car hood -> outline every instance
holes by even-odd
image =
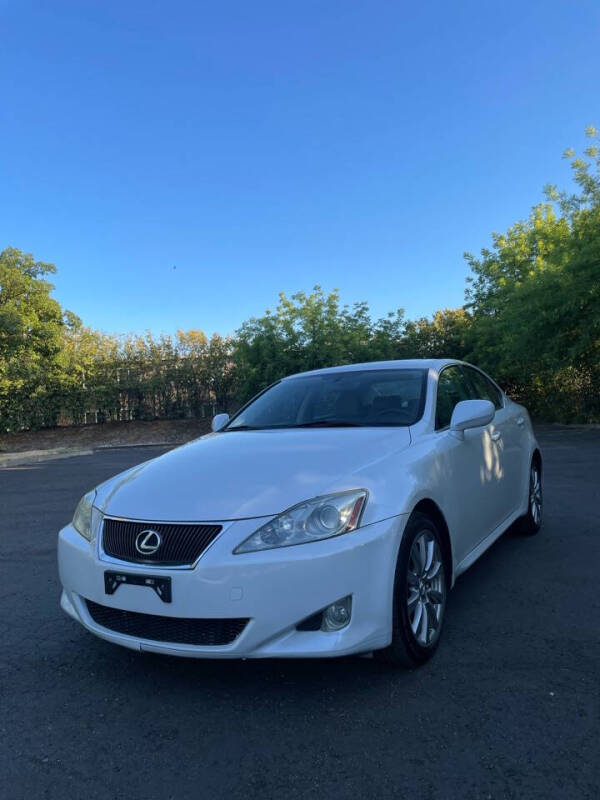
[[[245,431],[210,434],[124,472],[98,487],[95,505],[106,514],[149,521],[196,521],[231,520],[275,515],[304,500],[327,493],[355,488],[367,488],[372,496],[369,517],[374,514],[381,478],[380,462],[410,446],[409,428],[383,428],[347,428]],[[387,515],[382,507],[378,518]]]

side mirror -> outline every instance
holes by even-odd
[[[486,426],[493,420],[495,413],[495,408],[493,403],[488,400],[472,400],[467,400],[458,402],[453,411],[450,424],[450,432],[459,439],[464,439],[464,430],[474,428]]]
[[[216,415],[213,419],[211,425],[211,431],[216,432],[222,430],[229,420],[229,414],[225,413],[221,413]]]

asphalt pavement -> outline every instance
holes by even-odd
[[[84,491],[113,474],[163,451],[155,447],[125,448],[0,470],[0,794],[4,799],[137,798],[407,798],[413,799],[596,798],[600,796],[599,696],[600,692],[600,430],[545,429],[539,436],[545,461],[545,521],[540,535],[525,539],[509,530],[457,583],[449,599],[443,637],[435,659],[417,671],[397,671],[366,658],[299,661],[201,661],[135,653],[95,638],[60,611],[56,563],[56,535]]]

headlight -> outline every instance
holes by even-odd
[[[91,540],[92,536],[92,506],[97,492],[93,490],[83,496],[79,502],[75,511],[72,522],[74,528],[86,539]]]
[[[366,490],[361,489],[314,498],[294,506],[261,527],[233,551],[235,554],[295,545],[332,537],[351,531],[358,527],[367,496]]]

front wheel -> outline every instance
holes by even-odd
[[[447,595],[447,571],[446,557],[440,532],[435,522],[424,514],[417,512],[412,515],[404,532],[397,561],[394,587],[392,641],[388,647],[375,654],[380,659],[396,665],[415,667],[429,659],[436,650],[441,634]]]
[[[530,468],[529,479],[528,502],[528,508],[526,514],[518,521],[518,528],[521,533],[528,535],[534,535],[540,530],[542,522],[543,506],[543,498],[541,468],[538,459],[532,461]]]

